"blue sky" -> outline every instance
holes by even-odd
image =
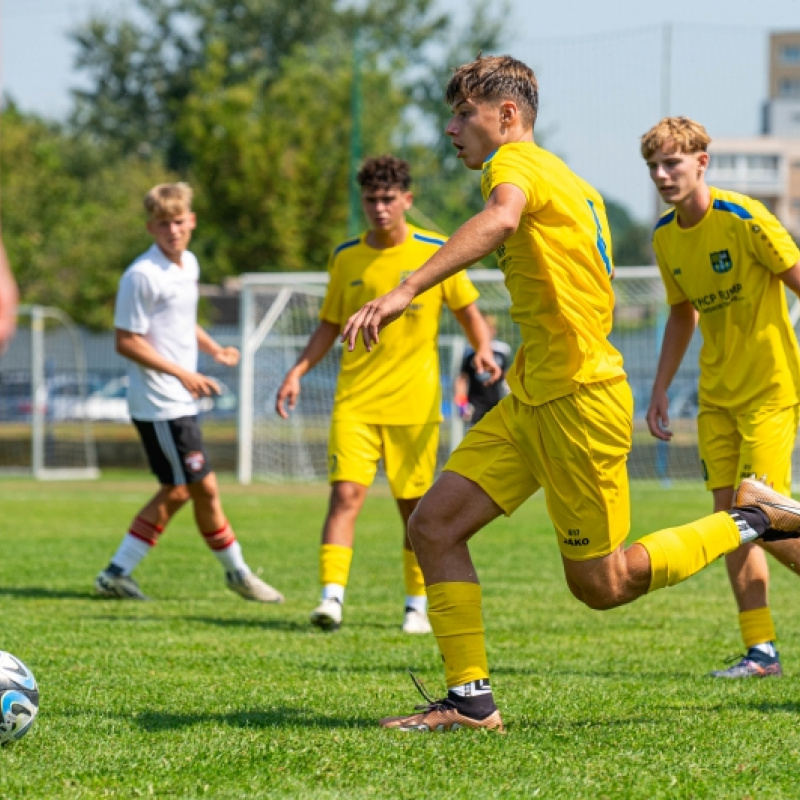
[[[767,44],[770,31],[800,29],[800,0],[694,0],[658,4],[632,0],[558,0],[511,0],[511,37],[505,50],[533,66],[539,76],[541,107],[536,137],[608,196],[625,204],[640,219],[650,219],[654,211],[653,195],[638,155],[638,137],[665,113],[690,115],[702,121],[713,137],[758,134],[761,110],[767,88]],[[0,0],[3,89],[24,109],[55,118],[63,117],[70,107],[69,89],[81,83],[72,69],[73,52],[65,33],[85,20],[92,11],[122,13],[135,7],[133,0]],[[463,0],[439,0],[439,6],[458,18],[466,6]]]

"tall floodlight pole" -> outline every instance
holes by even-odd
[[[360,30],[356,26],[353,41],[352,67],[351,110],[351,124],[348,187],[348,236],[354,236],[359,232],[361,225],[361,217],[360,194],[357,185],[356,177],[361,159],[361,126],[362,104],[361,69],[362,55],[361,51]]]

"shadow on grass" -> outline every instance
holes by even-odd
[[[269,710],[232,712],[225,714],[174,714],[156,711],[145,711],[136,715],[135,722],[146,731],[153,733],[163,731],[176,730],[201,725],[213,724],[244,728],[271,728],[294,727],[319,728],[374,728],[376,723],[375,719],[352,718],[321,715],[312,710],[280,706]]]
[[[262,618],[252,619],[230,618],[219,618],[203,616],[183,616],[182,619],[191,622],[196,622],[226,628],[255,628],[261,630],[273,630],[293,632],[307,632],[309,627],[306,621],[282,619],[266,619]]]
[[[0,596],[8,596],[26,598],[49,599],[91,599],[95,596],[89,591],[78,591],[66,589],[51,589],[44,587],[4,587],[0,586]]]

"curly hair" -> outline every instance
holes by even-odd
[[[389,155],[368,158],[363,164],[357,175],[357,181],[362,188],[370,189],[399,187],[404,191],[408,191],[411,185],[411,177],[409,164],[405,160]]]

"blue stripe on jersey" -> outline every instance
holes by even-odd
[[[411,235],[413,239],[421,242],[431,244],[435,244],[440,246],[444,244],[446,240],[441,238],[426,236],[415,232]]]
[[[654,227],[654,231],[668,224],[674,220],[676,213],[674,208],[672,210],[660,218]]]
[[[719,199],[715,199],[713,202],[713,209],[732,213],[741,219],[745,220],[752,219],[752,214],[743,207],[737,204]]]
[[[333,254],[336,255],[343,250],[356,245],[360,243],[360,237],[345,241],[334,249]]]

